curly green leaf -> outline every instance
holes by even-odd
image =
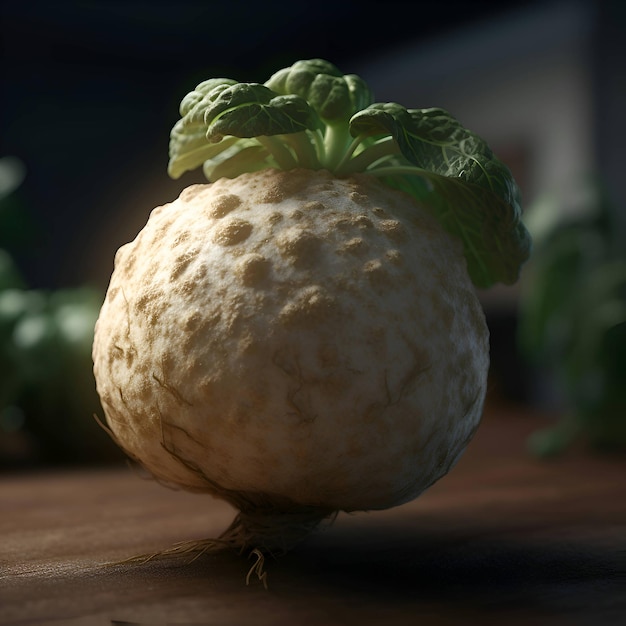
[[[369,88],[365,82],[356,75],[344,75],[339,69],[329,62],[319,59],[297,61],[290,67],[281,70],[272,76],[265,84],[274,91],[281,94],[294,94],[300,96],[310,103],[321,119],[327,124],[344,123],[357,111],[370,104],[372,100]]]
[[[430,210],[448,232],[460,238],[463,243],[469,274],[477,287],[486,288],[497,282],[512,284],[517,281],[521,265],[528,259],[531,247],[531,239],[520,219],[519,207],[511,205],[488,189],[472,183],[467,183],[458,178],[450,178],[427,171],[417,171],[413,168],[407,168],[407,175],[393,173],[393,168],[382,168],[371,172],[382,176],[385,183],[409,193]]]
[[[497,282],[511,284],[517,280],[520,267],[530,254],[530,237],[521,221],[519,190],[508,168],[496,158],[484,140],[464,127],[449,113],[440,108],[408,109],[397,103],[372,103],[372,95],[366,83],[356,75],[345,75],[334,65],[321,59],[302,60],[273,74],[266,83],[242,83],[222,78],[203,81],[180,104],[181,118],[171,132],[169,173],[174,177],[201,165],[210,180],[223,176],[230,177],[267,167],[327,169],[340,177],[362,172],[378,176],[391,186],[405,190],[430,209],[447,230],[462,240],[470,275],[477,286],[485,287]]]

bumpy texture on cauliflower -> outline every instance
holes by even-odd
[[[269,169],[186,189],[176,201],[154,210],[138,238],[121,248],[96,330],[93,355],[97,385],[109,426],[120,445],[158,478],[191,490],[212,492],[236,503],[238,492],[276,505],[350,511],[389,508],[414,498],[453,467],[478,425],[487,388],[488,336],[484,315],[468,275],[460,241],[450,235],[410,197],[362,174],[340,179],[325,171]]]

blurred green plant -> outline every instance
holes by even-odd
[[[29,289],[8,249],[0,247],[0,466],[21,463],[85,462],[114,457],[114,448],[108,437],[96,424],[93,415],[100,410],[92,369],[91,352],[94,328],[103,296],[98,289],[87,286],[55,290]],[[17,159],[0,159],[0,246],[4,245],[4,239],[10,237],[11,225],[15,225],[16,193],[23,179],[23,169]]]
[[[558,197],[545,197],[528,210],[525,221],[534,241],[533,257],[527,268],[520,297],[518,342],[522,354],[540,369],[550,373],[559,393],[564,399],[560,420],[554,427],[534,433],[529,440],[530,451],[542,457],[561,453],[576,440],[584,440],[596,449],[626,451],[626,236],[619,210],[598,181],[587,181],[579,196],[584,199],[575,210],[567,210]]]

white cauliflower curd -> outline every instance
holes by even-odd
[[[212,183],[187,187],[176,200],[154,210],[135,240],[121,247],[96,328],[93,352],[95,378],[108,426],[119,445],[161,481],[227,499],[242,512],[233,526],[216,544],[263,552],[289,549],[323,519],[338,511],[385,509],[411,500],[451,470],[479,424],[485,396],[489,361],[488,331],[474,285],[513,280],[529,249],[509,173],[481,141],[441,109],[408,110],[396,105],[373,105],[364,83],[321,60],[303,61],[274,75],[264,86],[213,78],[198,86],[181,104],[181,119],[172,132],[170,172],[175,177],[200,164]]]

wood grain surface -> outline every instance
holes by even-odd
[[[316,534],[287,556],[267,562],[268,590],[255,578],[248,587],[244,580],[252,563],[232,553],[204,556],[195,560],[158,560],[145,564],[110,564],[142,552],[163,550],[176,542],[218,536],[235,515],[230,507],[210,497],[169,490],[124,467],[0,475],[0,625],[99,625],[238,626],[367,624],[588,625],[626,624],[626,460],[577,449],[551,461],[534,460],[524,449],[527,434],[544,423],[543,418],[517,410],[490,410],[464,457],[450,474],[415,501],[388,511],[340,515],[332,526]]]

